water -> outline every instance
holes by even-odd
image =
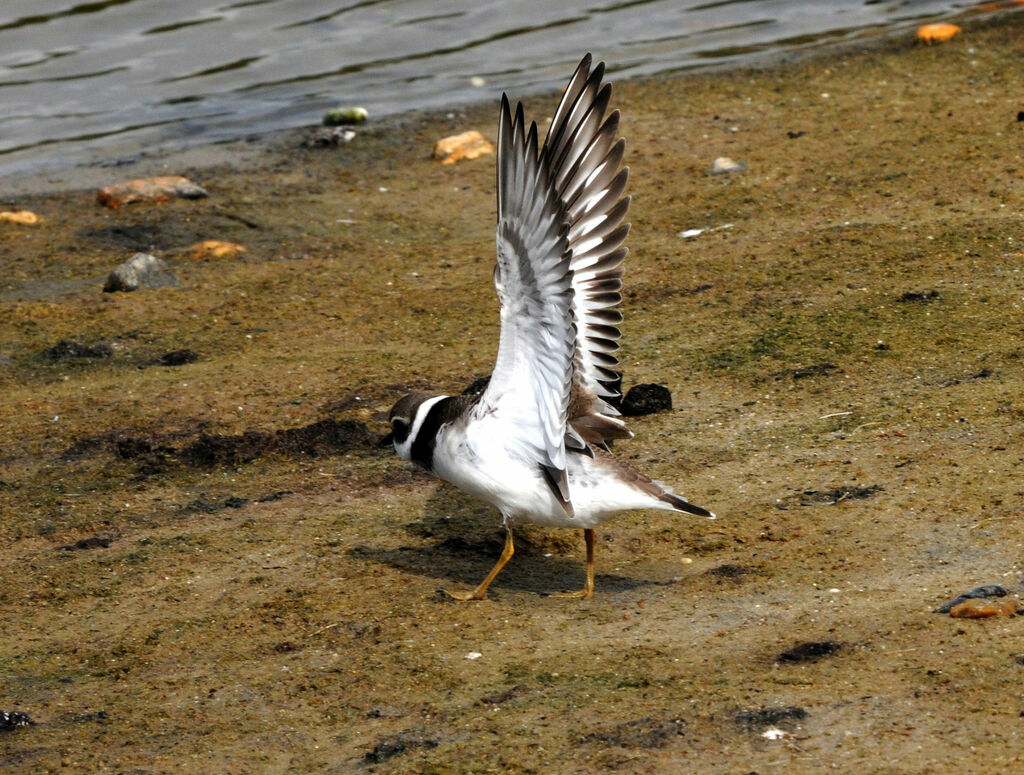
[[[933,0],[843,0],[829,3],[794,0],[673,0],[519,0],[290,0],[97,0],[1,0],[0,5],[0,176],[105,160],[146,147],[174,148],[318,122],[324,111],[337,105],[361,105],[374,117],[413,109],[436,108],[494,98],[505,89],[521,95],[559,88],[586,50],[607,61],[613,78],[748,62],[767,51],[796,49],[969,13],[974,3]]]

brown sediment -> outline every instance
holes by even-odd
[[[523,527],[519,551],[479,605],[450,605],[435,590],[474,585],[495,560],[497,517],[374,446],[393,400],[412,389],[458,393],[493,364],[498,313],[492,285],[494,157],[443,166],[430,158],[435,139],[475,126],[494,137],[497,105],[364,127],[338,148],[302,149],[300,132],[275,139],[238,162],[176,170],[209,191],[209,198],[101,208],[93,184],[18,199],[44,222],[0,231],[5,277],[0,289],[0,622],[0,710],[26,712],[36,724],[0,732],[0,769],[21,772],[228,772],[819,772],[832,761],[853,772],[941,772],[963,760],[1008,773],[1021,766],[1013,731],[1019,722],[1019,616],[973,623],[929,612],[957,591],[992,582],[1020,594],[1024,298],[1020,14],[930,47],[906,39],[766,69],[616,84],[634,196],[622,331],[624,383],[668,386],[674,410],[630,420],[636,439],[616,442],[614,454],[718,514],[716,522],[659,513],[627,515],[598,528],[596,594],[588,603],[541,596],[582,583],[583,543],[574,533]],[[103,277],[138,249],[172,261],[181,286],[102,295]],[[209,238],[246,245],[246,254],[190,261],[187,248]],[[789,741],[764,739],[757,731],[785,720],[800,728]],[[744,172],[712,177],[711,161],[724,155],[746,165]],[[549,115],[556,97],[529,99],[527,114]],[[173,368],[140,368],[180,351]]]

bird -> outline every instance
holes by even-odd
[[[503,550],[490,572],[472,591],[446,593],[459,601],[484,600],[491,583],[514,554],[513,527],[519,522],[583,529],[586,550],[585,587],[556,596],[589,599],[594,594],[595,528],[610,516],[629,510],[656,509],[714,518],[713,512],[691,503],[611,454],[613,442],[634,436],[614,404],[621,381],[618,358],[621,293],[629,197],[624,194],[630,170],[623,165],[625,142],[618,134],[620,111],[609,111],[612,85],[604,83],[605,63],[593,65],[589,52],[577,66],[555,111],[543,144],[539,144],[536,121],[527,128],[522,102],[512,111],[507,93],[501,98],[497,148],[497,257],[493,279],[500,302],[500,333],[494,370],[481,394],[452,396],[418,392],[402,396],[389,411],[390,432],[384,438],[402,460],[412,462],[499,510],[506,535]]]

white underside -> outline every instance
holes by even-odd
[[[527,521],[541,525],[586,528],[594,527],[616,513],[638,509],[674,510],[670,505],[630,485],[586,455],[568,454],[566,473],[574,516],[570,517],[553,494],[537,464],[515,456],[500,442],[505,438],[498,422],[492,423],[482,420],[464,425],[465,433],[448,426],[442,428],[434,451],[433,470],[438,476],[496,507],[508,523]]]

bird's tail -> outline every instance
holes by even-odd
[[[714,513],[704,508],[690,503],[670,491],[665,491],[658,496],[660,500],[668,504],[675,510],[712,519],[717,518]]]

